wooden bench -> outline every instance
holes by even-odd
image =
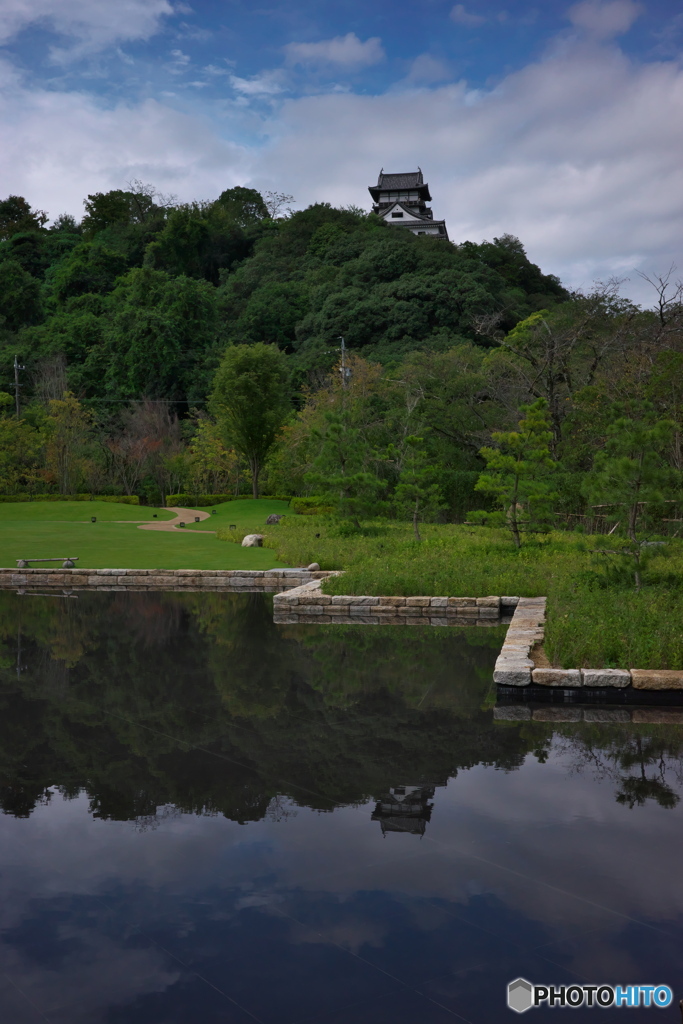
[[[78,560],[78,556],[71,558],[41,558],[17,559],[17,568],[31,568],[30,562],[62,562],[62,568],[75,568],[74,562]]]

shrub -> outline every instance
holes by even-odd
[[[28,502],[37,501],[94,501],[111,502],[132,505],[140,505],[138,495],[118,495],[78,494],[69,495],[65,494],[15,494],[13,495],[0,495],[0,503]]]
[[[333,512],[332,506],[326,503],[324,497],[320,496],[312,496],[308,497],[295,497],[291,499],[290,506],[294,512],[300,515],[327,515]]]

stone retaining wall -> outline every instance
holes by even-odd
[[[587,708],[560,706],[548,706],[532,708],[527,705],[504,705],[493,707],[493,719],[501,721],[535,721],[553,723],[585,722],[609,724],[614,723],[658,724],[683,724],[683,708],[663,707],[653,707],[633,708],[625,707]]]
[[[72,569],[31,569],[0,569],[0,589],[58,588],[64,590],[130,591],[167,590],[197,591],[202,590],[215,590],[235,592],[277,592],[300,587],[311,582],[317,583],[332,574],[328,572],[312,572],[305,569],[241,570],[169,570],[100,569],[96,570]]]
[[[518,599],[494,596],[481,598],[442,597],[336,596],[322,594],[320,580],[315,580],[274,597],[274,622],[279,623],[320,624],[324,623],[359,624],[457,626],[467,625],[494,626],[510,622],[510,616]]]
[[[502,648],[494,669],[494,681],[499,685],[521,687],[533,685],[567,688],[587,687],[592,688],[620,688],[631,687],[642,690],[658,690],[662,691],[683,690],[683,671],[635,669],[565,669],[536,667],[531,657],[532,649],[543,641],[546,598],[520,598],[517,605]]]

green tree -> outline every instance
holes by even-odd
[[[82,458],[88,443],[92,436],[93,414],[82,406],[71,392],[65,392],[62,399],[49,401],[48,406],[48,415],[46,419],[46,432],[47,436],[46,459],[47,468],[53,475],[57,483],[61,494],[74,494],[83,470]]]
[[[40,283],[22,268],[18,262],[10,260],[0,263],[0,315],[9,329],[15,331],[25,325],[36,323],[41,318]]]
[[[48,220],[48,215],[43,211],[38,210],[34,211],[24,197],[11,195],[4,200],[0,201],[0,240],[7,239],[20,232],[31,231],[40,231]]]
[[[0,392],[0,492],[7,494],[22,490],[30,490],[36,481],[42,446],[42,440],[38,431],[24,420],[17,420],[14,414],[14,401],[11,395],[5,392]]]
[[[629,540],[636,544],[638,526],[646,504],[673,499],[680,486],[680,475],[668,464],[666,456],[676,429],[674,421],[659,418],[651,406],[642,404],[629,411],[619,404],[613,408],[618,417],[608,426],[604,449],[596,454],[592,470],[586,477],[585,490],[590,502],[617,506],[624,512],[617,511],[613,518],[626,518],[626,529]]]
[[[324,497],[325,503],[331,506],[340,520],[351,523],[357,530],[361,529],[361,519],[379,513],[382,508],[380,496],[387,484],[367,469],[373,452],[362,431],[352,424],[349,410],[342,408],[341,412],[329,412],[325,414],[325,427],[316,432],[320,445],[319,453],[313,463],[313,471],[304,478]]]
[[[257,499],[259,492],[259,476],[265,461],[291,409],[290,392],[290,374],[285,355],[274,346],[259,343],[251,345],[235,345],[227,349],[215,375],[211,401],[211,407],[227,444],[235,448],[248,463],[251,472],[253,497]]]
[[[558,466],[550,457],[550,445],[552,438],[547,402],[542,398],[521,408],[523,415],[517,431],[493,433],[492,437],[497,448],[485,447],[480,452],[488,467],[481,475],[474,489],[490,494],[506,513],[506,519],[517,548],[521,546],[520,530],[543,526],[547,521],[552,501],[556,496],[552,488],[552,472]]]
[[[411,517],[415,539],[421,541],[419,526],[420,521],[432,520],[446,508],[438,481],[438,468],[429,462],[423,439],[414,435],[409,435],[405,440],[405,453],[402,460],[402,467],[393,498],[393,504],[399,515]],[[399,454],[394,450],[390,450],[390,454]]]

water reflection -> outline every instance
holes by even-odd
[[[519,974],[539,983],[669,983],[683,995],[678,949],[683,935],[683,891],[678,883],[681,833],[681,728],[595,710],[581,712],[574,721],[494,717],[491,672],[503,633],[492,629],[447,630],[388,627],[275,627],[269,597],[195,594],[86,594],[71,602],[5,593],[0,595],[0,791],[2,840],[0,898],[4,982],[0,982],[0,1020],[86,1024],[182,1024],[253,1021],[322,1024],[431,1024],[458,1019],[486,1024],[502,1019],[505,984]]]

